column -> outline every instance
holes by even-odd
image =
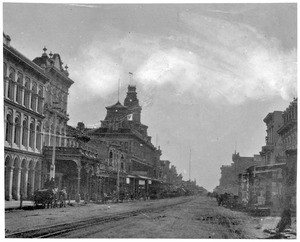
[[[86,172],[86,181],[85,194],[84,198],[85,202],[89,202],[89,195],[90,197],[89,193],[90,183],[90,178],[89,169],[87,169]]]
[[[22,147],[22,143],[23,131],[23,124],[24,114],[25,113],[21,112],[20,123],[19,138],[19,143],[20,149]]]
[[[36,171],[35,182],[34,187],[36,187],[36,189],[41,189],[41,178],[42,172],[40,169]]]
[[[15,123],[16,112],[17,111],[13,110],[12,119],[12,124],[11,139],[11,146],[14,146],[14,140],[15,128],[16,124]]]
[[[8,93],[8,80],[7,73],[9,72],[8,67],[8,65],[6,65],[5,67],[4,65],[4,69],[6,66],[6,74],[4,78],[4,86],[5,84],[4,89],[4,97],[6,97],[7,99]],[[5,70],[2,71],[5,73]]]
[[[32,117],[28,116],[27,123],[27,143],[26,141],[27,145],[26,148],[28,151],[29,147],[30,133],[30,126],[31,118]]]
[[[36,140],[37,134],[37,128],[38,124],[37,119],[34,124],[34,133],[33,138],[34,136],[33,149],[34,151],[37,150],[36,147],[37,138]]]
[[[21,175],[21,168],[15,167],[16,171],[16,175],[15,180],[16,178],[15,182],[16,180],[15,185],[17,186],[15,186],[13,191],[13,195],[16,200],[20,200],[20,191]]]
[[[4,97],[7,98],[8,98],[8,88],[9,84],[8,86],[9,82],[8,78],[5,78],[5,84],[4,82],[5,87],[5,89],[4,92],[5,90]]]
[[[24,106],[25,106],[24,98],[25,96],[25,86],[24,88],[25,82],[25,76],[23,75],[22,83],[23,85],[22,84],[20,91],[21,89],[21,105]]]
[[[5,193],[5,199],[9,201],[12,200],[12,191],[13,175],[13,171],[14,167],[9,166],[7,167],[6,168],[6,173],[5,190],[6,188]]]
[[[17,98],[17,85],[15,81],[15,79],[12,83],[13,87],[13,101],[16,102]]]
[[[31,103],[32,99],[31,101],[32,95],[31,91],[28,90],[28,109],[31,109]]]
[[[34,169],[30,169],[29,176],[29,183],[30,187],[29,185],[27,192],[27,197],[30,197],[33,193],[35,189],[34,183],[35,179],[35,171]]]
[[[77,193],[75,197],[76,197],[76,202],[77,202],[79,203],[81,199],[80,194],[80,187],[81,173],[81,167],[77,167],[78,172],[77,181]]]
[[[28,168],[24,168],[22,169],[23,173],[23,182],[22,193],[23,199],[26,199],[27,197],[27,192],[28,186],[27,188],[28,180]]]
[[[33,94],[35,95],[35,105],[34,109],[35,107],[34,111],[37,112],[38,112],[38,104],[39,96],[37,94]]]

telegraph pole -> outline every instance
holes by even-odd
[[[54,128],[53,133],[54,131],[53,135],[53,139],[52,152],[52,161],[50,167],[50,181],[52,177],[54,180],[55,178],[55,159],[56,153],[55,155],[56,149],[56,134],[55,129],[56,131],[56,125],[57,113],[55,109],[59,109],[56,107],[54,107],[53,106],[52,111],[54,114],[54,122],[53,124]],[[53,102],[53,104],[58,104],[58,102]]]
[[[57,114],[56,113],[55,111],[54,113],[54,124],[53,137],[52,154],[52,160],[50,168],[50,179],[53,178],[54,180],[55,176],[55,158],[56,142],[55,131]]]
[[[120,173],[119,169],[120,171],[119,167],[120,159],[120,154],[118,154],[117,161],[117,202],[119,202],[119,198],[120,186],[120,180],[119,175],[120,177],[119,171]]]

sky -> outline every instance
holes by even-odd
[[[235,150],[242,156],[252,156],[259,153],[265,142],[266,128],[263,118],[270,112],[285,110],[293,98],[297,96],[297,7],[295,3],[248,3],[236,4],[222,3],[206,4],[202,3],[184,4],[180,3],[172,4],[89,4],[3,3],[3,31],[11,37],[11,45],[30,59],[41,56],[43,47],[47,47],[47,52],[59,53],[63,62],[69,66],[70,77],[74,82],[69,91],[68,112],[70,116],[69,125],[76,126],[78,122],[84,122],[87,127],[98,127],[106,114],[105,107],[116,103],[118,99],[118,82],[120,78],[120,102],[125,99],[128,83],[136,85],[139,100],[142,107],[142,123],[148,126],[148,132],[155,146],[159,145],[162,151],[162,159],[170,160],[185,180],[189,179],[196,180],[197,184],[211,190],[219,184],[221,166],[231,164],[231,157]],[[130,81],[129,72],[133,72],[133,80]],[[189,163],[191,159],[191,173],[189,173]]]

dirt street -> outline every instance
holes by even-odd
[[[241,212],[232,211],[223,207],[218,207],[215,200],[207,197],[195,197],[190,202],[165,209],[162,209],[121,220],[77,230],[59,236],[70,238],[216,238],[264,238],[268,236],[263,233],[262,219],[253,217]],[[119,212],[129,211],[135,208],[140,208],[154,205],[160,203],[166,204],[173,199],[163,199],[156,201],[139,201],[120,204],[88,204],[84,206],[62,208],[58,209],[50,209],[23,211],[8,211],[5,215],[5,228],[7,233],[17,232],[32,228],[44,227],[48,225],[61,224],[86,218],[96,217]],[[270,220],[274,226],[276,221]],[[174,198],[179,200],[184,198]]]

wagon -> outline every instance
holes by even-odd
[[[47,205],[47,208],[55,206],[54,205],[55,199],[55,195],[52,189],[43,189],[41,190],[37,190],[34,192],[33,199],[35,206],[35,207],[42,206],[44,209]]]

